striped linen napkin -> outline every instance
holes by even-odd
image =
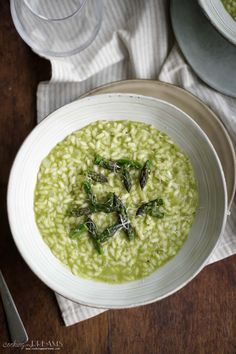
[[[198,79],[181,55],[177,45],[173,43],[169,17],[168,1],[164,0],[124,0],[114,1],[104,0],[104,13],[102,27],[95,41],[84,51],[71,57],[61,58],[49,58],[52,65],[52,79],[48,82],[39,83],[37,94],[37,100],[38,122],[56,109],[78,98],[85,93],[94,88],[103,84],[118,80],[136,78],[157,79],[180,86],[193,93],[201,99],[215,111],[224,123],[230,133],[234,146],[236,142],[236,99],[225,96],[211,89]],[[210,259],[211,263],[236,253],[236,200],[234,200],[224,233],[221,241]],[[56,294],[57,299],[66,326],[79,322],[105,311],[80,305]]]

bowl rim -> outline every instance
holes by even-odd
[[[224,38],[228,40],[231,44],[236,45],[236,36],[234,37],[230,32],[231,28],[234,24],[235,21],[235,35],[236,33],[236,22],[228,12],[225,8],[221,0],[216,0],[218,1],[214,3],[218,3],[220,7],[222,7],[224,15],[230,23],[231,27],[227,26],[220,15],[219,8],[216,9],[213,5],[212,1],[198,0],[198,2],[205,15],[214,27]]]
[[[206,134],[193,119],[193,118],[179,108],[172,104],[167,102],[164,100],[142,95],[125,93],[110,93],[108,94],[102,94],[94,96],[90,96],[80,99],[78,99],[57,109],[51,113],[37,125],[32,130],[24,140],[19,148],[12,165],[10,172],[7,189],[7,211],[10,228],[13,239],[18,250],[24,260],[34,274],[52,290],[66,298],[79,304],[91,307],[106,309],[120,309],[136,307],[147,304],[153,303],[169,296],[181,289],[197,276],[207,263],[210,257],[220,241],[226,223],[228,211],[227,198],[227,192],[226,183],[222,166],[218,156],[210,140]],[[53,116],[57,115],[58,111],[62,110],[79,103],[78,101],[83,101],[83,102],[100,99],[100,100],[104,97],[120,97],[140,98],[149,101],[160,102],[177,110],[186,116],[205,139],[214,156],[219,169],[224,195],[224,214],[222,217],[222,223],[218,237],[215,241],[213,246],[208,255],[200,266],[194,271],[190,277],[172,290],[162,295],[151,299],[128,304],[109,304],[103,305],[84,301],[70,295],[62,285],[54,282],[53,280],[46,277],[43,271],[40,272],[30,257],[28,257],[28,254],[21,245],[18,237],[14,233],[14,222],[12,218],[11,210],[13,181],[15,173],[16,163],[21,157],[22,148],[29,142],[34,134],[37,134],[38,129],[47,123]]]
[[[171,87],[185,95],[194,100],[213,116],[214,118],[220,126],[220,128],[224,131],[225,137],[229,146],[233,162],[233,174],[235,178],[236,176],[236,156],[232,140],[226,127],[224,122],[220,120],[219,116],[205,103],[197,96],[193,93],[183,88],[172,83],[165,82],[160,80],[150,79],[126,79],[114,81],[110,83],[100,85],[82,95],[79,99],[85,98],[86,97],[90,97],[99,94],[99,95],[104,94],[109,94],[107,93],[100,93],[100,90],[105,89],[116,87],[116,85],[125,84],[133,84],[142,82],[143,83],[151,83],[159,85],[165,87]],[[235,196],[236,188],[236,177],[233,182],[232,192],[229,197],[227,192],[228,200],[228,208],[230,211]],[[138,94],[146,97],[155,98],[155,97],[142,94]],[[193,119],[189,113],[182,111],[185,113]],[[171,104],[171,103],[162,99],[164,102]],[[136,94],[131,92],[130,92],[130,94]],[[178,109],[179,107],[178,107],[173,104]],[[199,127],[203,130],[204,132],[203,128]]]

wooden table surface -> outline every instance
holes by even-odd
[[[8,177],[12,163],[17,151],[24,139],[36,124],[36,89],[39,81],[50,79],[50,66],[48,62],[35,55],[16,33],[11,20],[8,1],[1,0],[0,35],[0,88],[0,199],[1,238],[0,253],[0,265],[29,335],[29,341],[59,341],[63,344],[60,353],[93,354],[140,354],[168,353],[173,354],[184,353],[188,354],[203,353],[209,354],[236,353],[236,255],[207,267],[189,284],[175,294],[161,301],[150,305],[128,310],[119,310],[106,312],[101,315],[73,326],[65,327],[62,321],[57,303],[53,292],[34,275],[22,259],[14,244],[9,228],[6,210],[6,194]],[[17,353],[21,351],[16,348],[6,348],[9,338],[2,306],[0,302],[0,353]]]

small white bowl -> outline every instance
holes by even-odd
[[[236,22],[231,16],[225,8],[221,0],[198,0],[200,5],[207,16],[211,22],[223,36],[236,46]]]
[[[32,131],[19,150],[11,171],[8,188],[8,212],[11,230],[16,244],[21,254],[29,266],[41,280],[58,293],[81,304],[104,308],[125,308],[150,303],[170,295],[185,285],[201,270],[217,243],[224,228],[226,220],[227,196],[226,185],[221,164],[213,147],[206,135],[192,119],[182,111],[174,106],[161,100],[137,95],[121,94],[108,94],[95,96],[82,99],[65,106],[50,115]],[[43,240],[36,225],[33,208],[34,192],[38,170],[42,160],[56,144],[62,140],[69,134],[96,120],[131,120],[149,123],[169,135],[191,160],[198,184],[199,192],[199,206],[194,223],[192,227],[187,240],[182,248],[174,258],[149,276],[139,280],[117,285],[87,280],[75,276],[54,256]]]

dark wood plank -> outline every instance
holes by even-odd
[[[200,354],[232,354],[236,353],[236,255],[227,259],[207,267],[191,283],[174,295],[157,303],[142,307],[128,310],[109,311],[97,317],[73,326],[66,328],[63,324],[53,292],[44,285],[30,270],[20,256],[13,242],[9,229],[6,212],[6,196],[7,182],[11,165],[15,155],[21,143],[36,123],[35,96],[38,81],[50,79],[50,66],[48,62],[38,57],[26,46],[17,34],[12,24],[9,11],[9,3],[4,0],[0,0],[1,8],[0,37],[0,111],[0,208],[1,230],[0,264],[26,327],[31,341],[59,341],[63,343],[62,353],[95,354],[152,354],[156,353],[165,354],[173,353]],[[7,353],[23,353],[19,350],[2,347],[9,339],[2,307],[0,302],[0,352]]]
[[[69,328],[64,327],[55,298],[54,293],[45,286],[30,270],[22,259],[17,250],[12,239],[8,224],[6,210],[6,194],[9,171],[16,153],[24,139],[36,124],[36,90],[38,82],[50,78],[50,66],[49,62],[38,57],[24,43],[17,34],[11,21],[8,2],[1,0],[0,45],[0,84],[1,88],[0,103],[1,114],[0,119],[0,198],[1,232],[0,265],[24,322],[29,335],[30,341],[62,341],[64,353],[107,353],[108,322],[106,314]],[[1,302],[0,304],[0,352],[2,352],[2,345],[9,340]],[[17,349],[4,349],[4,353],[18,353]]]
[[[119,348],[126,348],[126,353],[144,354],[149,354],[158,353],[162,354],[183,353],[204,353],[209,354],[232,353],[236,353],[236,311],[235,307],[236,303],[236,257],[234,256],[223,261],[209,266],[200,273],[191,283],[175,294],[157,303],[139,308],[111,313],[112,341],[112,353],[117,354],[121,352]]]

